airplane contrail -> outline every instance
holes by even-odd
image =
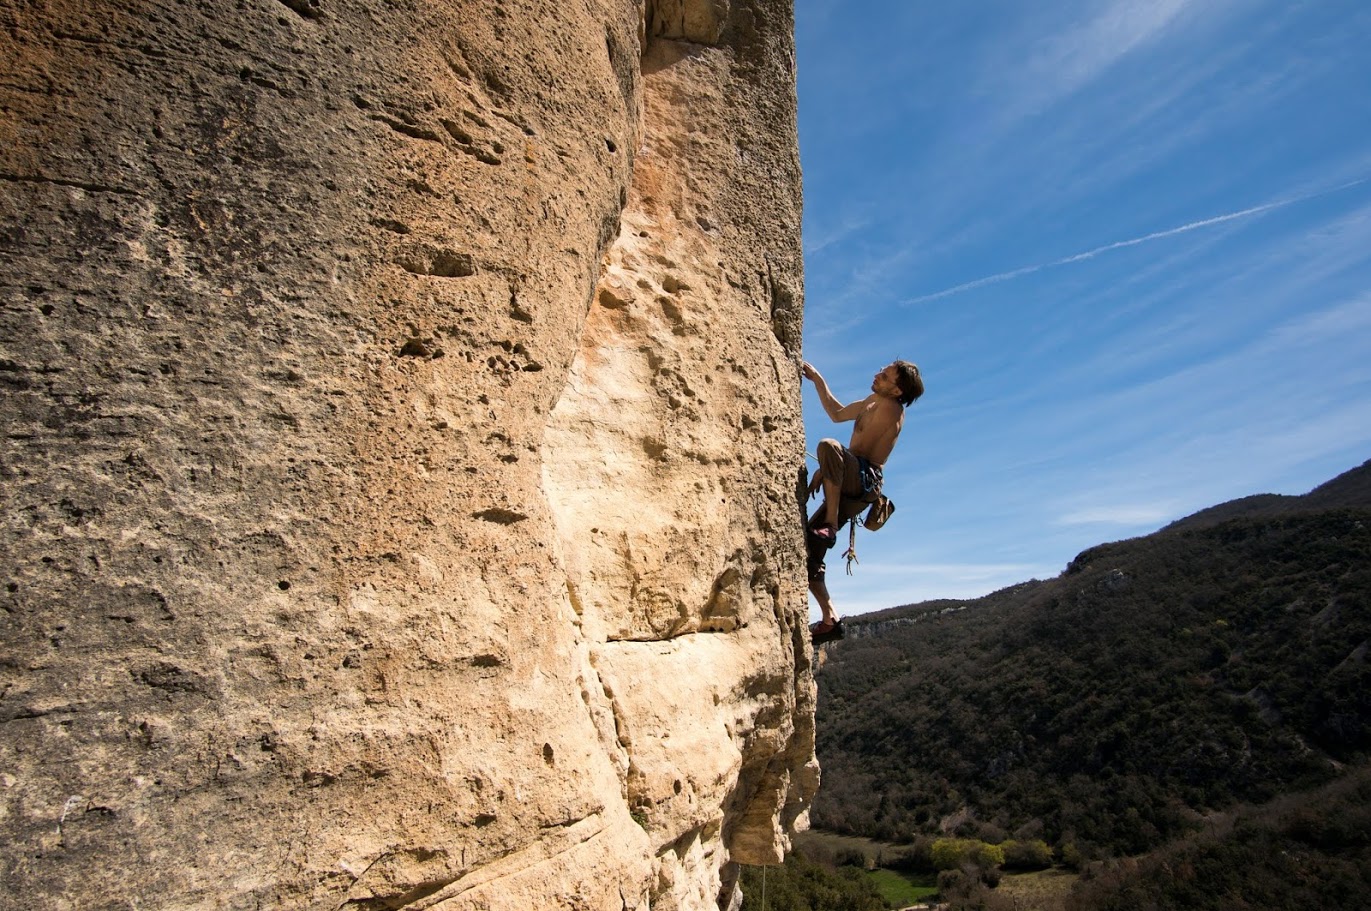
[[[1368,178],[1361,178],[1331,188],[1310,193],[1196,221],[1187,224],[1137,237],[1100,246],[1087,251],[1044,263],[1030,265],[984,277],[904,301],[906,305],[941,299],[976,288],[1005,281],[1046,269],[1083,261],[1113,250],[1137,245],[1221,223],[1251,216],[1350,188],[1366,182]]]

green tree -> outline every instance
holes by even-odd
[[[1009,840],[999,844],[1004,856],[1004,864],[1009,867],[1019,869],[1044,869],[1053,865],[1053,853],[1051,848],[1044,840],[1037,840]]]
[[[782,865],[764,867],[744,866],[740,885],[743,894],[742,911],[761,911],[765,894],[765,911],[885,911],[886,904],[875,886],[859,868],[844,866],[833,872],[794,851]]]
[[[1005,863],[1005,852],[998,846],[974,839],[941,838],[934,841],[930,851],[933,864],[937,870],[947,870],[958,869],[969,864],[983,870],[990,870]]]

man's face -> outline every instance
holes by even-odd
[[[875,375],[871,386],[872,391],[880,395],[899,398],[900,392],[897,380],[898,374],[898,369],[894,364],[890,364]]]

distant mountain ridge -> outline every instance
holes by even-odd
[[[1371,459],[1348,471],[1302,495],[1259,494],[1237,499],[1202,510],[1165,526],[1162,531],[1199,528],[1242,517],[1267,517],[1301,511],[1317,511],[1340,508],[1371,507]]]

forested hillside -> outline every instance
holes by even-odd
[[[1363,911],[1371,905],[1371,775],[1365,767],[1315,791],[1278,799],[1271,804],[1224,816],[1193,835],[1177,841],[1146,857],[1098,864],[1091,877],[1083,878],[1066,904],[1068,911],[1228,911],[1232,909],[1318,909],[1322,911]]]
[[[815,827],[894,840],[941,832],[998,842],[1010,837],[1040,839],[1076,858],[1134,856],[1212,826],[1239,808],[1261,806],[1284,794],[1320,789],[1366,764],[1371,744],[1371,503],[1371,462],[1304,497],[1254,498],[1220,506],[1150,536],[1089,549],[1055,580],[1024,584],[977,601],[909,606],[849,621],[850,638],[831,648],[819,679],[818,751],[825,773],[812,816]],[[1322,822],[1306,819],[1300,831],[1315,831]]]

